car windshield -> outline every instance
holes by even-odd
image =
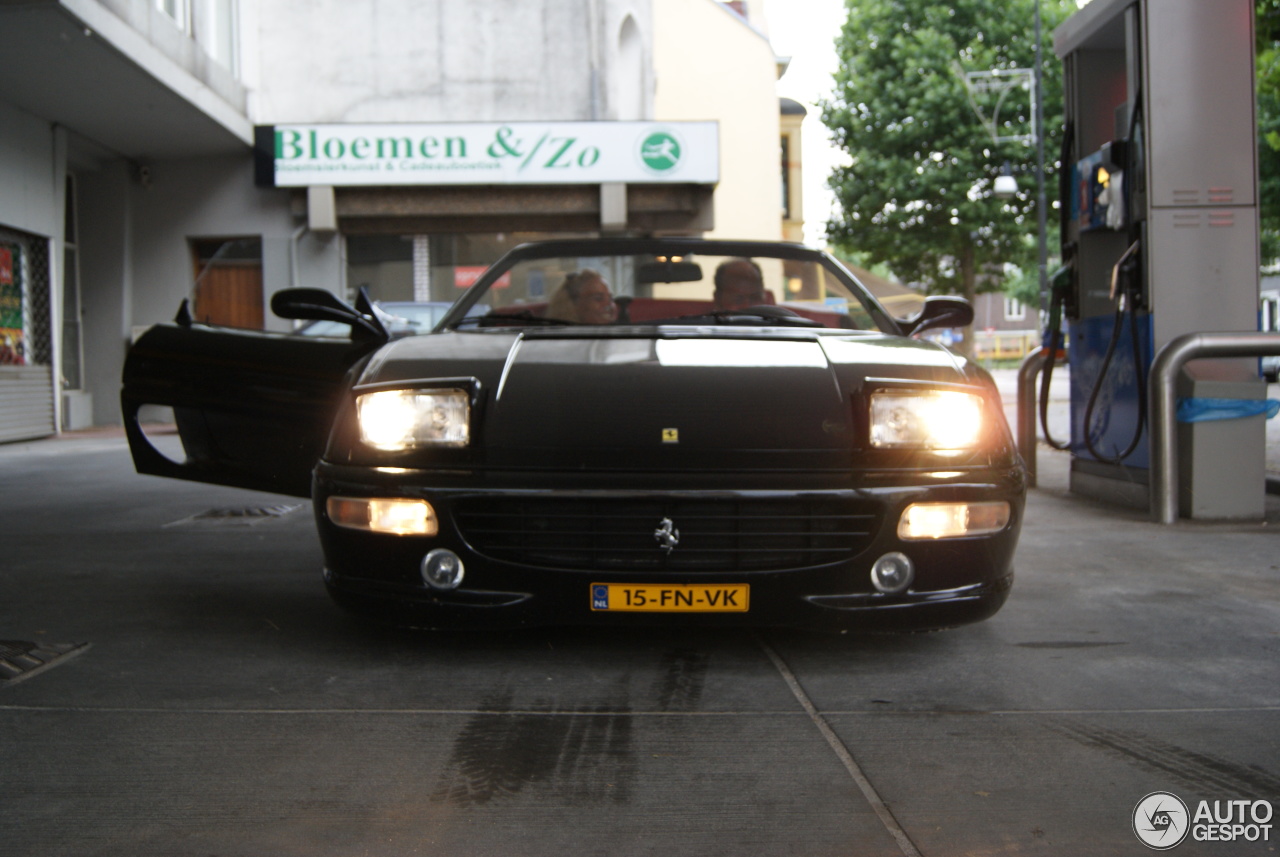
[[[461,299],[445,325],[452,328],[569,325],[649,324],[676,321],[704,324],[804,325],[866,330],[890,329],[887,314],[853,278],[818,255],[780,245],[743,245],[699,248],[673,247],[651,252],[600,252],[606,248],[578,247],[551,248],[546,256],[533,249],[496,265]]]

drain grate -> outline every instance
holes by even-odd
[[[60,663],[84,651],[89,647],[89,643],[42,643],[23,641],[0,640],[0,682],[14,683]]]
[[[211,509],[164,525],[164,527],[189,526],[200,526],[241,527],[254,526],[282,518],[302,508],[304,504],[278,504],[267,506]]]

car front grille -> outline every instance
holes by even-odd
[[[848,497],[798,495],[785,497],[679,498],[503,496],[461,498],[453,504],[454,519],[464,539],[479,554],[498,560],[548,568],[608,571],[766,571],[810,567],[839,561],[865,548],[875,533],[880,517],[874,504]],[[678,542],[664,550],[664,521]]]

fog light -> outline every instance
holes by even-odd
[[[422,561],[421,572],[424,581],[434,589],[451,590],[458,587],[464,577],[464,567],[460,558],[451,551],[444,549],[435,549],[428,553]]]
[[[1002,501],[995,502],[910,504],[903,512],[898,527],[898,537],[905,540],[936,539],[980,535],[998,532],[1007,526],[1011,515],[1009,503]]]
[[[400,498],[354,498],[333,496],[326,501],[326,511],[330,520],[337,525],[349,528],[396,535],[435,536],[438,532],[438,520],[433,508],[425,500]]]
[[[878,591],[888,594],[897,594],[905,591],[910,585],[914,578],[914,563],[905,555],[898,552],[891,552],[879,558],[871,568],[871,579],[873,584]]]

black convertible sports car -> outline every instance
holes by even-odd
[[[320,289],[292,289],[274,295],[272,309],[283,318],[340,320],[351,332],[341,339],[209,327],[180,316],[145,333],[128,353],[122,397],[127,432],[139,472],[311,497],[325,556],[324,582],[338,603],[363,614],[417,627],[682,622],[853,630],[938,628],[984,619],[1000,608],[1009,593],[1027,481],[987,372],[937,345],[911,337],[925,329],[968,325],[973,310],[957,298],[930,298],[916,319],[894,320],[838,262],[818,251],[791,244],[683,239],[597,239],[533,243],[516,248],[487,271],[429,334],[392,339],[376,307],[363,298],[353,308]],[[170,460],[149,442],[137,417],[142,405],[172,406],[186,460]]]

